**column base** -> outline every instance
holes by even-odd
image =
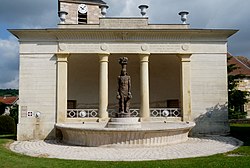
[[[99,122],[103,122],[101,123],[105,122],[109,122],[110,118],[100,118],[96,121]]]
[[[145,122],[149,121],[152,121],[152,118],[150,117],[141,117],[140,120],[142,122],[147,121]]]

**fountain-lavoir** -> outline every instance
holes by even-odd
[[[19,122],[17,126],[17,141],[11,144],[11,149],[16,152],[33,156],[65,159],[119,161],[159,160],[202,156],[216,154],[220,152],[227,152],[237,147],[242,143],[233,138],[220,136],[213,137],[210,135],[227,135],[229,131],[227,101],[228,103],[227,72],[227,39],[238,31],[237,30],[221,29],[193,29],[189,24],[187,11],[180,11],[180,24],[165,23],[161,24],[151,23],[147,14],[148,6],[143,4],[139,6],[141,16],[129,17],[112,17],[107,14],[108,5],[102,0],[58,0],[58,13],[60,20],[57,28],[35,29],[15,29],[9,30],[20,42]],[[201,138],[195,138],[195,136],[209,135],[209,137]],[[164,15],[161,11],[159,17],[164,18]],[[164,13],[169,18],[169,13]]]
[[[140,146],[153,145],[163,145],[174,144],[184,142],[188,139],[188,132],[196,125],[192,122],[178,122],[156,121],[140,121],[140,117],[133,117],[130,112],[130,102],[132,97],[131,88],[131,78],[127,73],[127,69],[128,57],[122,57],[118,60],[122,67],[120,76],[118,76],[118,85],[117,98],[119,101],[119,109],[116,114],[114,118],[110,118],[110,120],[106,122],[96,122],[72,123],[56,124],[56,128],[58,128],[62,133],[63,137],[63,142],[71,145],[90,146],[94,147],[101,146],[135,146],[142,145]]]

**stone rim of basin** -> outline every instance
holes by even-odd
[[[101,123],[95,122],[85,122],[84,124],[78,123],[59,123],[55,124],[56,127],[60,129],[61,128],[74,129],[79,130],[83,130],[88,131],[86,130],[92,131],[90,130],[103,131],[122,131],[120,130],[127,131],[162,131],[166,130],[170,131],[173,130],[192,129],[196,124],[193,122],[149,122],[142,122],[140,123],[141,127],[140,128],[136,127],[135,128],[131,127],[127,128],[108,128],[105,126],[109,123],[107,122],[99,122]]]

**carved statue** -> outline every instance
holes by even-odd
[[[124,57],[123,57],[119,59],[119,64],[121,64],[122,68],[120,76],[118,76],[118,85],[117,98],[119,101],[119,110],[118,117],[130,117],[130,111],[129,109],[130,105],[130,99],[132,98],[131,89],[131,79],[129,75],[127,73],[126,66],[127,68],[128,58]]]

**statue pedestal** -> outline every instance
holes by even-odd
[[[141,123],[139,121],[139,117],[132,117],[128,118],[111,118],[110,123],[109,121],[106,127],[109,128],[141,128]]]

